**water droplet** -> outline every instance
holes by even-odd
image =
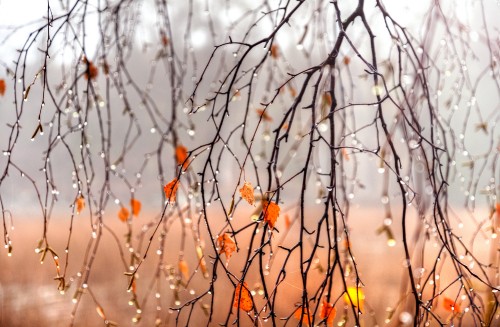
[[[324,132],[328,131],[328,124],[324,122],[323,122],[319,124],[318,127],[318,128],[320,132]]]
[[[414,271],[414,275],[417,279],[418,278],[422,277],[425,271],[425,269],[421,267],[417,268],[415,268]]]
[[[413,150],[419,148],[420,146],[420,142],[418,142],[418,141],[414,139],[410,139],[408,142],[408,144],[409,148]]]
[[[408,312],[404,311],[399,315],[399,319],[402,324],[405,325],[410,325],[413,321],[413,315]]]

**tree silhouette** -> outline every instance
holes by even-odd
[[[499,157],[498,106],[500,93],[497,7],[491,1],[430,1],[424,4],[377,0],[339,1],[114,1],[48,0],[41,20],[1,28],[1,48],[16,57],[1,59],[1,121],[0,201],[6,254],[16,256],[14,221],[35,205],[37,221],[43,221],[43,230],[35,250],[41,261],[54,262],[56,287],[73,305],[69,323],[73,326],[84,320],[85,305],[90,303],[105,325],[133,323],[161,326],[242,325],[365,326],[388,325],[441,326],[447,325],[486,326],[498,324],[498,282]],[[107,301],[93,271],[101,269],[120,282],[129,295],[117,294],[115,301]],[[377,267],[398,280],[387,281],[365,277]],[[53,241],[54,225],[61,225],[65,246]],[[119,258],[120,268],[98,259],[104,251],[107,258]],[[114,307],[120,301],[133,307],[123,316]],[[75,234],[86,234],[87,243],[73,242]]]

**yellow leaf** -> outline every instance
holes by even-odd
[[[347,288],[347,292],[344,295],[344,302],[349,305],[350,305],[352,300],[352,305],[359,308],[360,311],[362,311],[364,302],[365,296],[362,290],[361,289],[356,287],[351,286]]]

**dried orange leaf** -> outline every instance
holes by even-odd
[[[324,92],[321,98],[321,108],[324,110],[331,108],[332,102],[332,98],[330,93],[328,92]],[[322,113],[325,114],[326,116],[326,113]]]
[[[97,306],[96,309],[96,310],[98,314],[102,319],[106,320],[106,316],[105,316],[103,308],[101,306]]]
[[[188,156],[188,153],[187,148],[181,145],[177,146],[175,151],[177,164],[182,166],[183,169],[186,170],[189,164],[189,160],[187,160]]]
[[[253,308],[253,300],[250,292],[246,283],[241,284],[240,282],[236,287],[235,290],[234,300],[233,303],[233,307],[238,307],[243,310],[247,312],[251,311]]]
[[[481,123],[476,124],[476,131],[480,131],[481,130],[486,134],[488,134],[488,123],[486,122],[479,122]]]
[[[319,315],[321,319],[325,319],[326,318],[327,325],[332,326],[333,326],[333,322],[335,318],[336,314],[336,310],[333,304],[323,300],[321,308],[320,315]]]
[[[0,79],[0,95],[4,96],[3,95],[5,94],[6,88],[6,83],[4,79]]]
[[[344,302],[349,305],[352,303],[353,306],[358,307],[361,312],[363,309],[364,302],[365,296],[362,290],[359,288],[352,286],[351,286],[347,288],[347,292],[344,295]]]
[[[443,307],[444,307],[446,311],[457,313],[461,313],[461,310],[460,305],[459,305],[453,300],[447,297],[445,297],[443,301]]]
[[[39,132],[40,132],[42,136],[43,134],[43,128],[40,122],[37,127],[31,137],[32,142],[38,133]]]
[[[298,320],[302,322],[301,323],[307,326],[309,326],[309,323],[312,322],[312,318],[310,314],[308,309],[301,306],[297,308],[294,313],[294,317]]]
[[[169,40],[164,31],[160,31],[160,35],[162,44],[165,48],[169,43]]]
[[[279,56],[279,47],[276,45],[272,45],[270,51],[271,56],[275,59],[277,59]]]
[[[118,213],[118,217],[121,221],[125,222],[127,221],[130,214],[129,210],[125,207],[121,207],[120,211]]]
[[[209,276],[207,268],[206,263],[203,252],[203,248],[199,245],[196,247],[196,251],[198,258],[199,262],[199,266],[202,272],[204,278],[208,278]]]
[[[110,68],[108,63],[106,62],[108,61],[104,61],[102,65],[104,74],[107,76],[108,76],[110,72]]]
[[[26,101],[27,101],[30,91],[31,87],[31,85],[28,85],[24,92],[23,93],[23,100]]]
[[[332,104],[332,98],[330,92],[324,92],[322,96],[322,100],[323,104],[327,106],[331,106]]]
[[[136,289],[137,291],[136,287],[136,283],[135,279],[134,279],[131,284],[130,288],[133,294],[136,294]]]
[[[97,66],[95,66],[92,62],[88,61],[87,64],[87,70],[84,75],[85,79],[88,79],[95,80],[98,75],[99,72]]]
[[[349,65],[349,64],[351,60],[349,56],[344,56],[343,61],[343,62],[345,65]]]
[[[289,86],[289,90],[292,97],[295,98],[297,94],[297,93],[296,89],[292,86]]]
[[[497,202],[496,205],[496,211],[497,217],[500,217],[500,202]]]
[[[180,183],[179,182],[177,178],[174,178],[173,180],[164,186],[164,191],[167,199],[169,203],[174,203],[176,199],[176,194]]]
[[[189,268],[187,263],[185,260],[181,259],[178,264],[178,268],[183,277],[187,280],[188,280],[190,276],[189,275]]]
[[[233,195],[230,205],[229,210],[227,214],[229,217],[233,212],[234,208],[234,204],[235,200]]]
[[[131,199],[130,203],[132,211],[132,213],[134,216],[138,216],[141,209],[142,205],[140,201],[136,199]]]
[[[237,101],[241,99],[241,94],[240,90],[236,90],[233,95],[231,100],[233,101]]]
[[[274,202],[264,201],[262,205],[263,209],[263,217],[264,221],[268,224],[271,229],[275,227],[274,226],[276,222],[279,215],[280,209],[279,205]]]
[[[60,272],[60,264],[59,260],[57,256],[54,256],[53,258],[55,266],[56,266],[57,275],[59,276]]]
[[[169,43],[169,39],[165,36],[162,37],[162,42],[163,46],[167,46]]]
[[[264,109],[257,109],[256,112],[257,112],[259,116],[261,116],[264,121],[266,121],[271,122],[272,120],[272,119],[267,113]]]
[[[76,207],[76,213],[79,214],[82,212],[85,207],[85,200],[83,196],[79,196],[76,201],[75,203]]]
[[[219,253],[220,254],[224,253],[226,256],[226,260],[229,260],[232,255],[235,250],[236,252],[236,245],[234,241],[229,234],[230,233],[223,233],[225,234],[219,236],[217,240],[219,248],[220,248]]]
[[[245,181],[244,184],[240,190],[240,194],[242,198],[246,200],[250,205],[254,205],[255,201],[254,192],[254,190],[251,183]]]
[[[346,149],[347,148],[342,148],[341,151],[342,155],[344,159],[344,160],[348,161],[350,158],[349,154]]]
[[[291,225],[291,221],[289,215],[287,214],[286,213],[284,218],[285,222],[285,228],[288,229],[289,229]]]

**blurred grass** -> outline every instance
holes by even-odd
[[[43,232],[41,220],[17,219],[12,233],[14,249],[12,257],[8,257],[5,249],[0,254],[0,326],[14,327],[21,326],[69,326],[73,307],[72,298],[76,288],[75,282],[65,294],[59,294],[57,281],[53,280],[57,272],[51,258],[46,258],[43,265],[39,262],[40,255],[34,251]],[[351,247],[361,279],[365,286],[366,304],[380,324],[387,316],[386,308],[397,305],[406,269],[403,264],[404,255],[400,238],[401,231],[398,225],[393,226],[398,244],[394,247],[388,247],[385,235],[378,235],[374,232],[382,223],[383,215],[376,210],[359,209],[350,217],[351,235]],[[108,319],[116,322],[121,326],[133,326],[132,319],[135,314],[135,307],[128,304],[131,295],[127,292],[128,278],[123,274],[126,269],[119,255],[118,246],[109,233],[105,231],[90,275],[89,286],[102,307]],[[142,319],[137,326],[154,326],[157,309],[154,289],[147,293],[158,267],[157,242],[156,237],[148,256],[138,273],[137,290],[140,302],[147,295],[147,305],[142,308]],[[290,315],[301,300],[302,289],[298,251],[291,256],[287,271],[287,280],[280,286],[279,297],[275,309],[279,319]],[[76,217],[70,248],[68,279],[80,270],[91,233],[89,222],[82,217]],[[220,269],[216,285],[213,324],[224,322],[232,302],[233,288]],[[65,262],[64,250],[67,240],[69,219],[53,219],[49,227],[48,237],[50,244],[59,253],[62,268]],[[96,312],[96,306],[89,294],[84,294],[75,318],[75,326],[103,326],[103,321]],[[165,250],[165,263],[176,269],[179,256],[180,223],[174,220],[167,235]],[[169,307],[173,307],[173,291],[169,289],[168,279],[161,277],[161,317],[164,322],[169,315],[170,320],[162,326],[175,326],[176,311],[169,313]],[[237,276],[241,276],[241,270],[245,262],[248,233],[241,233],[238,238],[240,249],[231,259],[228,269]],[[199,272],[188,286],[179,290],[181,304],[193,297],[188,291],[195,290],[197,295],[207,290],[209,279],[204,279]],[[277,251],[274,256],[274,264],[267,279],[269,283],[268,287],[273,288],[286,251]],[[187,236],[185,258],[192,274],[197,262],[192,237]],[[112,216],[108,224],[122,243],[127,230],[126,225]],[[188,326],[206,325],[206,318],[198,304]],[[251,290],[259,280],[258,265],[253,265],[246,278]],[[284,246],[295,245],[299,225],[295,224],[291,228],[287,237],[283,241]],[[318,266],[314,266],[308,281],[308,287],[317,287],[322,278],[312,278],[323,273]],[[441,287],[455,278],[454,273],[445,267],[441,275]],[[429,245],[426,249],[426,265],[431,264],[437,249]],[[134,220],[134,233],[138,233],[149,215]],[[273,236],[274,242],[280,242],[284,234],[283,222],[279,220],[277,228],[282,230]],[[214,255],[207,242],[207,264],[211,270],[210,257]],[[479,256],[488,254],[479,243],[476,247]],[[262,296],[255,296],[257,307],[262,307],[264,303]],[[326,249],[318,249],[317,254],[324,261]],[[189,310],[183,310],[179,321],[184,322]],[[242,326],[249,322],[248,318],[242,316]],[[410,216],[410,231],[416,220]],[[436,311],[445,317],[442,308],[438,307]],[[466,225],[463,231],[474,230]],[[372,320],[366,316],[369,327]],[[454,292],[454,286],[449,291]]]

